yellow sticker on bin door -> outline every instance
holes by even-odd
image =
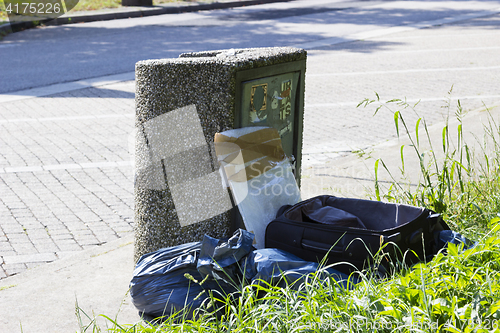
[[[266,110],[267,106],[267,83],[263,84],[252,86],[251,91],[251,104],[252,108],[250,109],[253,111],[262,111]]]
[[[267,117],[266,108],[267,110],[267,95],[268,83],[263,84],[255,85],[251,87],[251,96],[250,101],[251,105],[250,120],[252,123],[256,123],[264,121]]]

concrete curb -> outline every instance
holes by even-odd
[[[163,6],[145,7],[134,7],[127,10],[117,10],[111,9],[105,12],[86,14],[81,15],[75,14],[74,15],[38,21],[17,22],[12,24],[7,23],[0,26],[0,36],[34,27],[38,25],[58,25],[99,21],[103,21],[127,18],[133,18],[166,14],[174,14],[209,10],[233,8],[271,3],[284,2],[289,2],[293,0],[234,0],[232,1],[216,2],[205,4],[201,3],[191,4],[176,4]]]

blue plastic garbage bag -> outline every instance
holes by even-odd
[[[216,239],[206,236],[202,242],[190,243],[163,249],[142,256],[137,263],[130,285],[130,291],[133,303],[140,312],[152,319],[173,314],[187,307],[186,314],[188,318],[192,316],[195,309],[201,306],[208,296],[207,290],[222,292],[227,294],[236,292],[238,286],[244,283],[266,281],[272,284],[283,286],[287,283],[297,282],[307,274],[315,272],[319,264],[305,261],[287,252],[276,249],[268,249],[254,250],[252,244],[254,235],[244,230],[238,230],[230,239],[224,240]],[[346,280],[346,276],[332,269],[328,269],[324,272],[337,279]],[[207,278],[202,285],[195,283],[183,275],[187,273],[199,281]]]
[[[320,266],[317,262],[309,262],[285,251],[271,248],[255,250],[252,245],[255,236],[247,231],[240,229],[228,240],[220,240],[205,235],[197,267],[203,277],[208,276],[221,285],[221,289],[227,292],[235,291],[242,282],[255,284],[261,281],[265,281],[273,285],[283,286],[303,280],[304,276],[317,271]],[[339,281],[347,281],[348,276],[332,268],[322,270],[322,274],[332,276]]]
[[[191,275],[198,280],[203,279],[196,267],[202,242],[194,242],[159,250],[142,256],[137,263],[133,275],[130,285],[130,292],[133,304],[138,309],[140,313],[146,314],[155,318],[160,317],[174,313],[186,307],[195,308],[200,306],[206,296],[195,299],[204,289],[198,284],[192,282],[184,276],[185,272]]]
[[[240,229],[229,239],[221,240],[206,236],[203,241],[185,244],[163,249],[143,255],[137,262],[130,285],[130,291],[133,304],[141,313],[153,318],[165,316],[175,313],[184,308],[188,308],[187,314],[190,318],[193,314],[193,310],[199,307],[208,296],[205,290],[217,291],[227,293],[235,292],[234,283],[228,276],[235,278],[234,282],[238,283],[241,281],[236,277],[242,275],[239,271],[238,261],[252,251],[253,234]],[[185,277],[186,273],[191,275],[194,279],[201,283],[208,274],[208,279],[204,281],[202,285],[196,283]]]
[[[443,230],[438,233],[437,241],[437,245],[441,248],[446,248],[448,243],[450,243],[458,245],[463,244],[463,249],[467,249],[471,248],[475,246],[477,242],[473,242],[473,241],[468,239],[462,235],[454,231],[450,230]]]
[[[272,285],[283,287],[287,286],[297,287],[303,282],[305,277],[312,273],[318,272],[321,275],[315,277],[325,279],[329,277],[333,278],[347,289],[349,276],[332,268],[324,268],[320,269],[320,265],[316,262],[309,262],[283,250],[271,248],[266,248],[253,251],[242,261],[241,266],[244,267],[245,277],[253,284],[259,284],[262,280]],[[353,281],[351,276],[351,283],[357,283]]]

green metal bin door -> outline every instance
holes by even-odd
[[[283,148],[287,156],[295,156],[294,145],[294,124],[296,117],[296,109],[295,111],[298,81],[300,76],[300,72],[291,72],[289,73],[242,82],[241,113],[241,127],[256,126],[267,126],[275,128],[279,131],[281,137]]]

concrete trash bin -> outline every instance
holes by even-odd
[[[205,234],[218,238],[229,237],[234,228],[235,212],[227,189],[223,185],[214,147],[214,134],[234,128],[253,126],[267,126],[276,128],[280,134],[286,155],[295,157],[295,177],[299,183],[301,156],[305,67],[306,51],[295,48],[257,48],[253,49],[236,49],[182,54],[179,58],[141,61],[136,64],[135,215],[135,261],[144,254],[163,248],[194,241],[201,241]]]

